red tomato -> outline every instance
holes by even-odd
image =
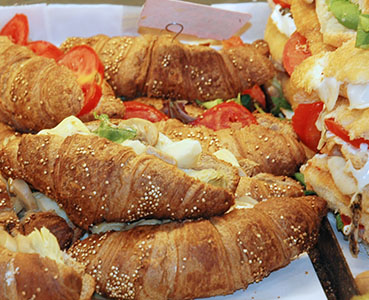
[[[34,41],[27,44],[27,47],[31,49],[33,52],[39,56],[50,58],[57,60],[64,54],[63,51],[54,45],[46,41],[40,41]]]
[[[231,38],[222,41],[223,47],[226,49],[242,46],[245,44],[239,36],[232,36]]]
[[[344,226],[352,224],[351,223],[351,218],[349,216],[342,214],[340,214],[341,219],[344,225]],[[363,230],[364,228],[365,227],[361,224],[359,224],[359,229]]]
[[[3,35],[8,36],[11,41],[16,44],[22,45],[26,45],[28,40],[29,28],[27,16],[23,14],[16,14],[2,29],[0,32],[0,35]]]
[[[104,77],[104,67],[95,51],[90,46],[84,45],[77,45],[72,48],[66,53],[58,59],[58,63],[66,66],[70,69],[77,75],[78,79],[77,79],[81,86],[86,83],[95,81],[96,83],[101,84]]]
[[[168,119],[168,116],[163,113],[152,106],[140,102],[134,101],[125,101],[124,104],[126,109],[123,120],[124,119],[137,118],[145,119],[152,122],[157,122]]]
[[[81,87],[84,94],[84,105],[81,110],[77,116],[78,117],[79,117],[88,113],[94,109],[97,105],[102,95],[102,90],[101,86],[94,82],[90,82],[83,84]]]
[[[80,45],[72,48],[66,53],[64,54],[57,60],[59,64],[67,66],[71,70],[72,70],[77,77],[77,81],[81,87],[83,91],[85,99],[84,100],[84,105],[78,116],[86,114],[96,107],[102,95],[102,86],[104,75],[104,68],[99,58],[94,50],[90,47],[86,45]]]
[[[325,120],[325,124],[328,130],[346,142],[357,148],[360,148],[360,144],[364,143],[369,145],[369,141],[363,138],[357,138],[352,140],[350,139],[348,131],[344,128],[332,118],[330,118]]]
[[[217,130],[231,127],[232,123],[241,123],[243,127],[252,124],[257,124],[255,116],[248,110],[243,106],[232,101],[216,105],[205,112],[199,117],[194,121],[190,124],[197,125],[203,125],[214,130]]]
[[[316,128],[315,124],[317,119],[318,119],[319,115],[323,108],[324,104],[323,102],[317,102],[313,103],[299,104],[295,110],[294,115],[292,118],[292,124],[295,131],[303,143],[312,150],[317,151],[318,142],[319,142],[321,135],[320,131]]]
[[[242,94],[246,94],[250,95],[252,99],[254,99],[264,110],[266,107],[266,99],[265,95],[263,91],[260,87],[259,85],[254,85],[252,88],[244,90]]]
[[[272,1],[276,4],[278,4],[283,8],[290,8],[291,6],[291,4],[286,1],[280,0],[274,0]]]
[[[296,31],[291,36],[286,43],[284,48],[282,60],[283,60],[283,65],[288,74],[291,75],[295,67],[308,57],[312,55],[308,47],[306,38]]]

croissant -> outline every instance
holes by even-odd
[[[300,197],[304,195],[303,187],[300,183],[293,179],[289,177],[285,176],[276,176],[271,174],[265,173],[259,173],[252,177],[245,176],[241,177],[239,183],[237,187],[236,193],[237,197],[242,197],[246,196],[257,201],[262,201],[272,197]]]
[[[313,195],[299,198],[273,198],[256,204],[254,208],[246,209],[235,209],[224,215],[205,220],[174,222],[158,225],[139,226],[127,231],[118,231],[92,235],[85,239],[74,244],[68,251],[75,259],[85,265],[87,271],[96,279],[96,292],[115,299],[190,299],[228,294],[240,289],[245,289],[250,283],[260,281],[273,271],[288,265],[291,260],[304,251],[308,250],[315,242],[321,220],[326,211],[326,201]]]
[[[24,46],[14,44],[6,37],[0,36],[0,121],[10,124],[19,131],[38,131],[45,128],[49,128],[53,127],[66,117],[72,115],[76,115],[82,110],[84,97],[83,92],[77,81],[76,77],[71,70],[64,66],[59,65],[52,59],[38,56],[31,50]],[[110,86],[106,83],[103,87],[103,95],[96,110],[100,111],[110,106],[109,112],[113,111],[113,116],[118,117],[122,117],[124,113],[124,106],[119,99],[115,98]],[[91,113],[83,117],[90,120],[94,119],[93,114]]]
[[[151,35],[147,34],[136,37],[110,37],[103,35],[98,35],[88,38],[71,37],[62,43],[61,48],[65,52],[75,45],[86,44],[94,48],[105,67],[105,76],[117,95],[132,99],[139,96],[206,101],[219,98],[228,99],[236,97],[238,93],[256,84],[260,85],[272,78],[275,72],[272,64],[262,52],[257,45],[246,44],[242,47],[224,49],[217,51],[210,47],[204,46],[183,44],[169,35]]]
[[[174,165],[167,163],[155,156],[144,153],[138,155],[130,147],[124,146],[93,134],[75,134],[65,137],[51,134],[24,134],[20,136],[14,136],[0,152],[0,169],[4,177],[22,179],[41,192],[58,202],[65,211],[73,223],[86,230],[90,225],[104,222],[129,222],[144,218],[175,219],[206,217],[223,213],[234,203],[234,193],[239,179],[238,170],[230,165],[204,155],[204,159],[199,164],[201,168],[220,170],[229,177],[227,186],[223,187],[204,182],[190,176]]]
[[[86,273],[83,266],[72,259],[60,250],[54,237],[44,228],[39,231],[34,231],[28,236],[19,235],[13,238],[4,231],[0,231],[0,298],[6,300],[47,299],[54,299],[87,300],[91,298],[95,288],[95,283],[92,277]]]
[[[246,171],[249,175],[260,172],[278,175],[293,175],[306,160],[306,154],[304,148],[297,138],[295,133],[291,133],[286,128],[286,124],[283,125],[275,123],[274,127],[267,121],[265,121],[266,126],[258,124],[252,124],[246,127],[240,128],[228,128],[215,131],[204,126],[193,126],[184,124],[177,120],[173,119],[168,120],[155,123],[159,130],[173,140],[187,138],[191,138],[199,140],[204,150],[213,153],[222,148],[227,149],[234,154],[241,164],[244,164],[244,169],[250,169],[250,172]]]

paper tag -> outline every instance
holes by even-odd
[[[251,15],[247,13],[243,13],[220,9],[205,5],[197,4],[189,2],[172,0],[146,0],[140,15],[139,26],[160,29],[167,29],[171,31],[177,32],[181,31],[181,33],[196,36],[200,38],[207,38],[219,40],[227,39],[238,32],[250,19]]]

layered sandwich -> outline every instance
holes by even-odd
[[[301,169],[308,187],[313,190],[328,201],[330,209],[337,213],[339,224],[344,234],[349,237],[352,254],[358,254],[357,242],[361,240],[369,243],[369,153],[368,149],[369,141],[369,124],[368,120],[369,108],[369,71],[369,51],[358,46],[356,36],[350,40],[345,42],[334,51],[321,52],[306,59],[296,68],[291,77],[291,83],[306,94],[305,103],[301,103],[296,109],[292,122],[299,135],[317,154],[304,165]]]

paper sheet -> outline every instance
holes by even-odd
[[[54,5],[38,4],[34,5],[0,7],[0,28],[17,13],[25,13],[29,19],[31,40],[46,40],[58,45],[67,38],[73,36],[80,36],[84,37],[102,33],[110,36],[121,35],[138,35],[137,23],[141,12],[141,7],[118,5]],[[303,255],[285,268],[274,272],[268,277],[256,284],[252,284],[244,291],[237,291],[234,295],[212,297],[211,300],[239,300],[243,299],[264,300],[297,300],[322,300],[326,298],[308,255]],[[235,4],[218,4],[213,6],[221,8],[251,13],[252,17],[249,25],[241,35],[242,39],[247,43],[262,38],[270,10],[267,3],[237,3]]]

